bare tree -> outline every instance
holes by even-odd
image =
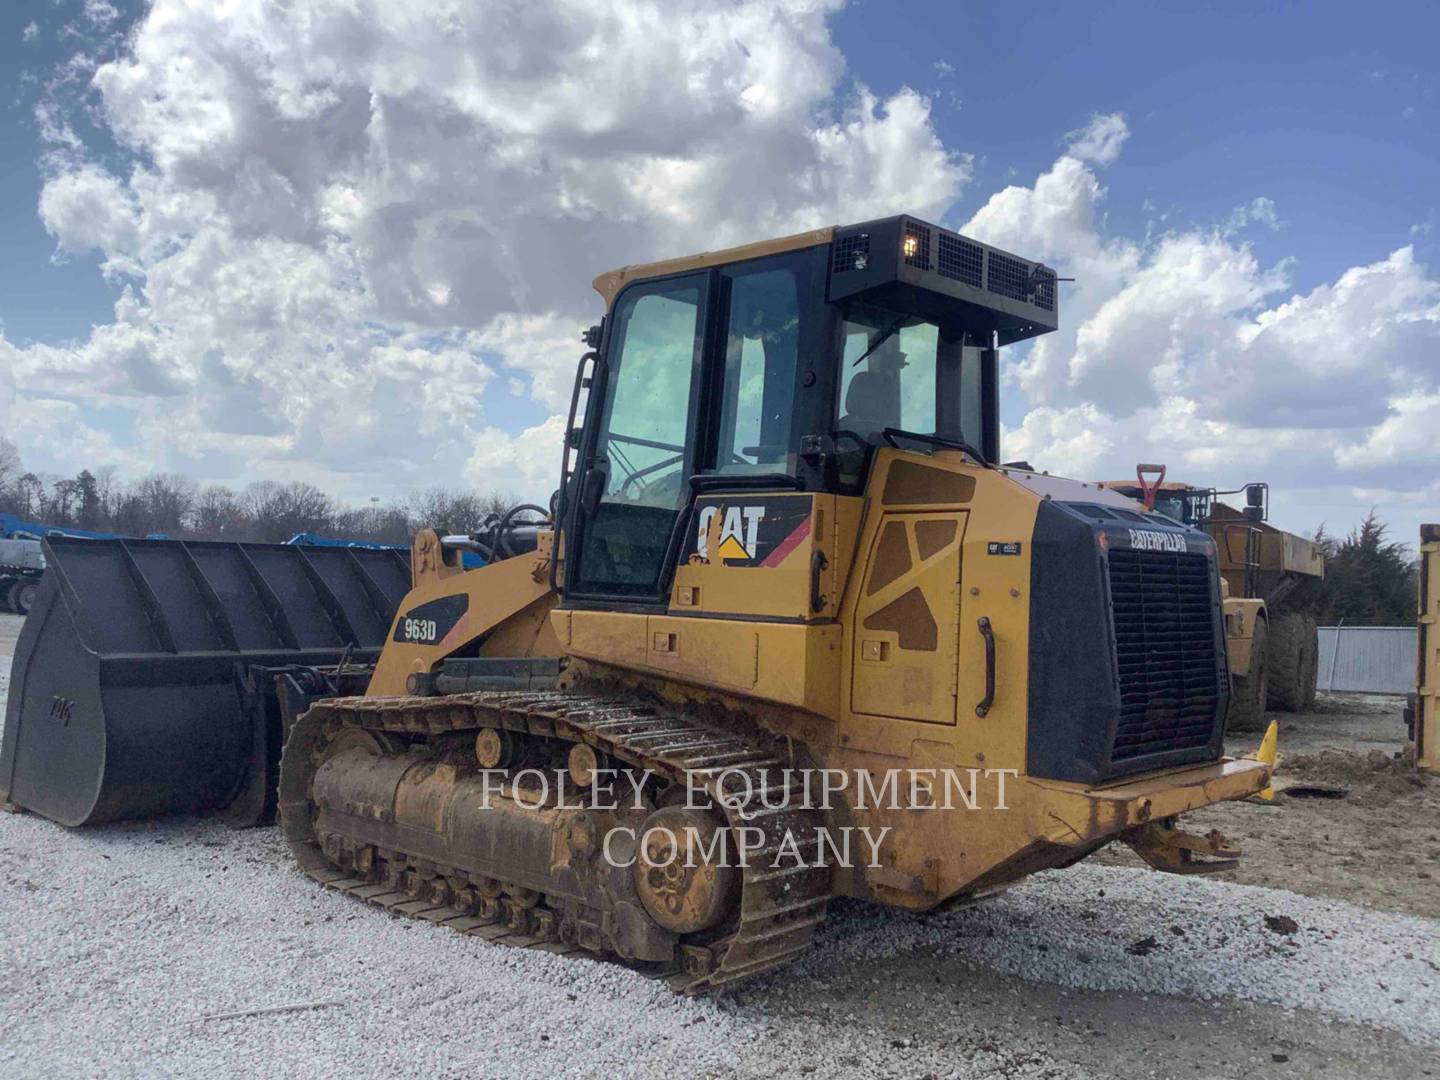
[[[0,494],[8,492],[14,482],[17,481],[23,470],[23,465],[18,451],[13,442],[0,435]]]
[[[473,532],[516,502],[511,496],[437,487],[430,488],[400,503],[345,506],[313,485],[301,482],[259,481],[238,492],[224,485],[200,486],[186,476],[157,472],[130,483],[122,482],[113,466],[101,465],[67,478],[22,471],[21,459],[13,444],[0,436],[0,509],[33,521],[136,536],[156,534],[234,540],[284,541],[298,533],[318,533],[338,538],[408,545],[419,528],[436,528],[444,532]]]
[[[116,496],[110,520],[110,526],[113,531],[130,536],[144,536],[150,532],[147,512],[144,500],[134,490],[122,492]]]
[[[339,537],[393,544],[408,545],[415,530],[409,512],[402,505],[393,505],[386,507],[372,505],[366,507],[341,509],[334,514],[331,524],[332,531]]]
[[[22,517],[33,518],[41,516],[44,508],[44,482],[34,472],[28,472],[21,475],[16,482],[17,513]]]
[[[147,532],[177,535],[182,531],[193,506],[197,493],[197,485],[189,478],[177,474],[158,473],[142,478],[135,491],[144,504],[148,525]]]
[[[478,530],[486,518],[493,514],[503,513],[515,500],[495,494],[485,495],[437,487],[427,488],[411,498],[409,507],[417,529],[431,528],[450,533],[470,533]]]
[[[302,482],[259,481],[248,485],[241,497],[241,504],[251,521],[253,530],[260,540],[282,542],[299,532],[326,532],[332,520],[333,508],[330,498],[315,486]]]
[[[203,538],[212,539],[249,539],[248,521],[239,499],[233,490],[223,485],[210,485],[199,492],[192,507],[189,522],[189,531]]]
[[[80,486],[76,480],[62,479],[53,482],[51,486],[52,494],[46,510],[47,523],[60,526],[70,526],[75,524],[74,511],[80,497]]]
[[[115,467],[107,464],[94,470],[96,494],[99,508],[99,519],[103,527],[108,527],[113,520],[113,515],[120,496],[122,485]]]

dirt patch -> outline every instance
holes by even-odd
[[[1218,876],[1223,880],[1287,889],[1306,895],[1335,897],[1377,908],[1434,918],[1440,908],[1440,778],[1416,772],[1404,751],[1326,749],[1313,753],[1281,757],[1276,776],[1277,799],[1272,805],[1255,802],[1221,804],[1185,816],[1186,828],[1202,832],[1216,828],[1241,844],[1243,855],[1239,868]],[[1099,854],[1101,861],[1129,865],[1137,861],[1130,851],[1113,847]],[[1306,788],[1337,793],[1339,797],[1303,797],[1298,793]],[[1298,794],[1286,795],[1285,789],[1294,786]]]
[[[1363,753],[1375,748],[1390,753],[1401,751],[1405,745],[1406,731],[1402,716],[1405,697],[1397,695],[1367,695],[1348,693],[1321,692],[1309,712],[1294,714],[1270,712],[1266,719],[1278,721],[1280,750],[1283,755],[1311,754],[1327,749],[1349,750]],[[1226,749],[1231,755],[1252,753],[1261,738],[1259,732],[1227,738]]]
[[[1359,804],[1385,806],[1397,799],[1429,790],[1435,779],[1415,770],[1413,752],[1408,749],[1390,755],[1380,750],[1371,750],[1365,753],[1327,749],[1313,754],[1297,755],[1283,760],[1277,786],[1284,795],[1308,786],[1329,788]]]

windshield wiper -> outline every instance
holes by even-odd
[[[903,324],[911,317],[907,315],[902,315],[879,335],[853,363],[852,368],[867,358],[891,337],[901,329]]]
[[[944,448],[957,449],[967,454],[983,467],[988,469],[994,467],[970,444],[963,439],[913,432],[893,427],[886,427],[882,432],[882,436],[889,445],[898,449],[894,439],[903,438],[921,442]]]

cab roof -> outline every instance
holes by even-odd
[[[610,309],[621,289],[633,282],[743,262],[766,256],[831,245],[826,293],[829,303],[862,296],[876,305],[910,313],[967,332],[994,333],[1000,346],[1053,331],[1058,327],[1058,279],[1054,271],[1044,265],[940,227],[908,214],[848,225],[827,227],[736,247],[620,268],[597,276],[592,284]]]
[[[836,225],[743,245],[655,262],[629,265],[597,275],[591,284],[609,306],[620,289],[630,281],[665,276],[713,266],[729,264],[830,243],[836,231]]]

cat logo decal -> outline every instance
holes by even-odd
[[[722,497],[711,497],[697,502],[694,531],[689,539],[690,548],[684,555],[704,561],[714,560],[732,567],[772,567],[778,565],[810,534],[810,518],[813,500],[806,496],[790,496],[730,504]],[[708,550],[714,532],[715,552]]]

